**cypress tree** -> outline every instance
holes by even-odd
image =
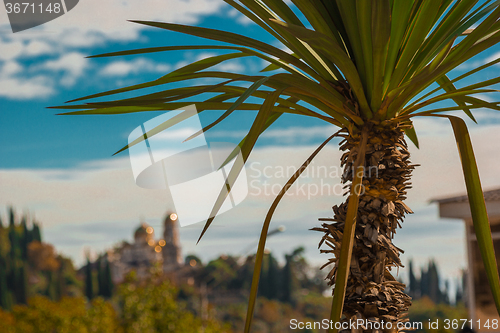
[[[22,251],[19,243],[19,236],[15,229],[15,226],[11,225],[10,224],[8,232],[8,236],[10,244],[10,255],[11,263],[13,264],[19,259],[17,258],[21,258]]]
[[[47,286],[45,291],[45,295],[49,298],[54,301],[58,301],[59,297],[57,290],[57,283],[58,283],[55,272],[51,271],[47,271],[46,274],[47,282]]]
[[[282,281],[282,295],[281,299],[283,302],[290,303],[292,302],[292,292],[293,286],[292,288],[293,283],[292,282],[293,278],[292,267],[292,255],[285,255],[286,260],[286,264],[283,268]]]
[[[262,268],[259,284],[259,292],[258,290],[259,295],[268,298],[268,290],[269,292],[267,276],[269,265],[269,254],[265,253],[263,257]]]
[[[97,268],[98,291],[98,293],[99,296],[104,296],[105,292],[105,287],[104,274],[102,266],[102,258],[101,255],[97,260],[96,262]]]
[[[13,229],[15,226],[15,213],[13,207],[9,207],[9,227]]]
[[[103,296],[108,298],[112,297],[114,286],[112,279],[110,264],[106,257],[105,263],[104,274],[105,288],[105,292]]]
[[[41,242],[42,240],[41,235],[40,228],[38,224],[39,223],[33,222],[32,236],[32,240],[35,241]]]
[[[21,221],[22,230],[22,234],[20,237],[20,246],[21,250],[22,258],[25,262],[27,259],[28,253],[29,235],[29,231],[27,227],[26,218],[24,215]]]
[[[32,242],[33,241],[34,241],[33,235],[34,223],[33,219],[31,219],[31,229],[28,229],[27,235],[26,236],[27,242],[28,244]]]
[[[64,295],[66,295],[67,291],[66,286],[65,273],[68,269],[72,269],[72,267],[68,267],[68,261],[63,258],[65,257],[59,256],[58,257],[58,261],[60,262],[60,266],[57,272],[56,290],[58,299],[59,299]]]
[[[419,288],[417,280],[414,274],[413,267],[413,262],[411,259],[409,262],[409,295],[414,298],[418,297],[419,289],[421,288]]]
[[[16,279],[14,266],[13,261],[11,257],[7,257],[9,258],[6,258],[6,270],[7,290],[8,288],[10,295],[11,293],[11,301],[14,301],[13,297],[15,296],[13,294],[15,290],[15,283]]]
[[[429,262],[428,277],[429,282],[428,283],[429,287],[429,291],[428,294],[432,301],[436,303],[440,303],[442,301],[442,297],[441,292],[439,286],[439,276],[435,262],[433,260]]]
[[[462,286],[462,298],[464,303],[467,307],[470,306],[468,301],[470,290],[469,292],[467,281],[468,283],[468,273],[466,270],[462,270],[461,284]]]
[[[270,253],[269,258],[267,276],[267,280],[268,290],[267,295],[268,299],[276,299],[278,296],[278,264],[275,258]]]
[[[299,247],[294,249],[290,255],[285,255],[286,263],[282,270],[282,298],[281,296],[282,301],[287,302],[293,304],[294,300],[293,299],[293,291],[295,283],[294,268],[295,259],[304,253],[304,247]]]
[[[9,210],[9,221],[8,236],[10,244],[10,255],[12,263],[14,263],[19,253],[18,235],[15,229],[15,215],[14,211],[12,207],[10,207]]]
[[[428,273],[424,267],[422,267],[420,277],[421,275],[420,282],[420,289],[421,295],[419,296],[425,296],[423,295],[429,296],[429,286]]]
[[[462,285],[461,287],[460,282],[458,278],[456,281],[455,304],[455,305],[459,305],[458,304],[463,302],[464,301],[463,297],[464,295]]]
[[[27,273],[26,268],[24,262],[18,261],[17,265],[13,268],[14,274],[13,273],[14,279],[14,291],[15,299],[17,304],[27,304]]]
[[[7,273],[7,288],[10,293],[11,302],[14,304],[27,304],[27,275],[26,268],[24,262],[17,260],[15,264],[11,264],[10,270]]]
[[[442,302],[448,305],[450,305],[449,290],[450,292],[449,280],[445,280],[445,289],[443,293],[442,294]]]
[[[85,270],[85,294],[88,300],[92,300],[94,295],[93,290],[93,286],[92,269],[90,260],[88,256],[87,257],[87,264]]]
[[[0,260],[0,307],[6,310],[10,309],[9,295],[9,291],[7,283],[7,268],[5,260],[4,261],[2,257],[2,260]]]

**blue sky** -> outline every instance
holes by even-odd
[[[164,1],[106,1],[88,0],[81,2],[67,14],[42,26],[14,34],[8,25],[5,10],[0,8],[0,211],[3,215],[8,205],[31,212],[44,224],[44,238],[56,245],[57,249],[81,263],[85,246],[101,252],[122,239],[129,239],[140,218],[159,228],[161,219],[171,203],[168,193],[138,188],[134,183],[126,152],[111,158],[113,153],[125,145],[130,131],[158,114],[144,113],[115,116],[56,116],[57,111],[45,107],[63,104],[67,100],[102,91],[154,79],[173,69],[216,52],[173,52],[121,58],[84,59],[88,55],[142,47],[205,43],[210,42],[176,33],[147,28],[125,21],[129,19],[157,20],[210,27],[245,34],[269,43],[275,43],[271,37],[221,1],[212,0]],[[414,162],[423,165],[415,171],[414,188],[409,197],[409,202],[414,211],[396,237],[395,244],[403,244],[407,251],[402,260],[413,258],[421,265],[430,257],[435,257],[448,277],[456,277],[465,264],[463,226],[460,222],[439,220],[436,205],[429,205],[430,198],[458,194],[464,191],[459,162],[449,124],[442,120],[418,119],[416,123],[422,144],[422,150],[412,149]],[[271,194],[249,198],[235,209],[223,215],[197,247],[195,243],[201,229],[201,224],[181,229],[185,253],[196,253],[206,260],[224,252],[239,253],[258,236],[267,209],[273,198]],[[334,129],[314,120],[291,116],[282,118],[261,141],[250,161],[259,167],[299,165]],[[287,198],[277,211],[274,224],[287,226],[287,231],[269,240],[269,246],[279,257],[300,245],[305,245],[309,259],[316,264],[325,260],[315,248],[320,237],[307,230],[318,225],[317,218],[331,215],[331,206],[342,201],[340,196],[315,196],[306,200],[298,195]],[[500,136],[500,118],[494,111],[480,110],[476,113],[479,123],[470,128],[485,189],[500,187],[497,171],[500,160],[497,153]],[[252,115],[231,116],[207,137],[237,142],[243,130],[249,127]],[[266,66],[260,59],[242,58],[219,69],[253,74]],[[500,47],[496,46],[454,71],[453,76],[480,65],[490,58],[499,56]],[[318,157],[318,165],[337,165],[339,153],[333,143]],[[498,76],[500,67],[494,67],[473,78],[482,79]],[[216,114],[202,114],[202,124],[208,123]],[[318,179],[305,179],[304,183],[315,183]],[[287,179],[274,179],[281,185]]]

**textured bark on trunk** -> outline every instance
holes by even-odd
[[[369,131],[366,149],[363,188],[359,203],[352,257],[343,311],[346,321],[361,319],[374,325],[342,332],[398,332],[398,323],[407,321],[406,314],[412,299],[404,293],[405,285],[397,281],[390,272],[395,268],[403,267],[399,256],[403,251],[394,245],[392,241],[397,228],[401,226],[405,214],[412,213],[409,207],[404,204],[411,174],[415,166],[410,164],[408,152],[403,129],[393,127],[373,126]],[[324,267],[335,264],[327,277],[330,285],[334,286],[336,277],[336,261],[339,257],[347,209],[348,198],[343,204],[333,207],[334,217],[320,220],[325,221],[320,228],[314,229],[325,233],[319,245],[325,245],[329,248],[320,251],[334,255]],[[356,158],[360,140],[360,135],[351,135],[345,130],[339,135],[345,138],[341,143],[340,149],[344,152],[340,162],[344,170],[342,180],[349,188],[354,176],[353,164]],[[383,329],[376,329],[378,323],[386,323]]]

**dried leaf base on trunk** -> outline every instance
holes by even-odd
[[[415,166],[410,164],[408,151],[402,128],[373,127],[369,132],[365,160],[364,187],[359,204],[355,233],[355,238],[343,312],[346,321],[361,319],[366,322],[374,322],[373,326],[359,327],[351,332],[398,332],[398,324],[407,321],[406,314],[412,299],[404,293],[405,285],[397,281],[390,272],[394,268],[403,267],[400,258],[401,249],[393,245],[392,240],[397,228],[401,226],[405,214],[413,212],[403,202],[406,197],[406,191],[409,187],[411,173]],[[334,286],[336,277],[336,261],[339,257],[347,209],[348,198],[343,204],[333,207],[334,218],[319,220],[330,222],[322,224],[322,228],[314,229],[325,233],[319,245],[329,246],[321,253],[329,253],[334,255],[324,267],[334,263],[334,267],[328,275],[329,284]],[[344,153],[341,160],[344,171],[342,182],[351,184],[353,177],[353,164],[356,159],[360,136],[352,136],[345,131],[340,135],[345,138],[340,148]],[[383,320],[385,324],[384,329],[376,329],[379,325]]]

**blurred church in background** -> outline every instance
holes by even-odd
[[[181,271],[184,265],[179,235],[178,216],[174,213],[167,213],[163,225],[163,237],[160,239],[155,239],[155,231],[151,226],[144,222],[134,231],[134,243],[124,242],[107,252],[107,258],[110,263],[113,282],[118,283],[122,282],[124,278],[130,271],[135,270],[138,278],[141,279],[147,277],[153,267],[160,269],[166,274],[175,276]]]

